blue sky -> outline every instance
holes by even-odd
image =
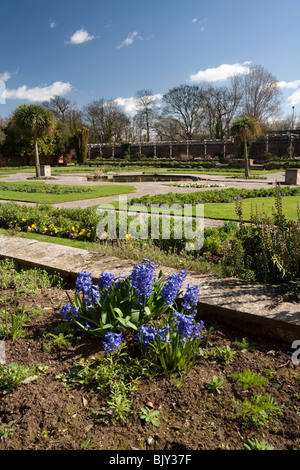
[[[97,0],[0,0],[0,35],[1,43],[0,66],[0,117],[9,116],[19,104],[44,101],[55,95],[61,95],[76,103],[79,109],[95,99],[115,99],[128,113],[132,112],[137,90],[148,89],[159,98],[170,89],[181,84],[199,84],[198,80],[214,81],[214,85],[224,85],[231,73],[245,73],[249,66],[259,64],[276,76],[284,95],[283,114],[290,115],[294,106],[296,115],[300,115],[300,87],[299,34],[300,0],[250,0]]]

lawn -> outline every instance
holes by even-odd
[[[60,191],[62,187],[61,185],[47,185],[44,183],[22,183],[18,186],[13,183],[7,183],[2,188],[0,184],[0,199],[14,201],[29,202],[43,204],[53,204],[79,200],[83,200],[90,199],[113,196],[121,194],[133,193],[136,189],[135,187],[128,185],[111,185],[84,187],[69,186],[71,192],[69,192],[67,188],[65,194]],[[41,188],[33,192],[31,188]],[[59,192],[59,195],[55,191],[56,187]],[[75,187],[77,190],[73,191]],[[50,191],[54,188],[53,192]]]
[[[252,211],[256,212],[256,209],[260,215],[263,212],[271,216],[274,208],[275,201],[275,197],[264,197],[260,198],[251,198],[242,200],[243,216],[243,220],[247,222],[250,221]],[[204,217],[207,218],[223,220],[239,220],[236,210],[236,202],[230,202],[226,203],[204,203]],[[298,211],[300,207],[300,196],[286,196],[281,198],[283,213],[288,220],[298,220]],[[113,202],[112,205],[117,209],[123,209],[127,208],[128,211],[150,212],[154,214],[156,213],[163,214],[173,214],[174,212],[167,209],[146,207],[140,204],[129,206],[120,205],[120,208],[118,202]],[[175,212],[175,215],[185,215],[182,209]],[[196,208],[195,205],[192,209],[192,215],[196,216]]]
[[[110,171],[116,171],[121,172],[128,171],[132,172],[141,171],[152,173],[179,173],[202,174],[206,174],[224,176],[230,177],[231,176],[243,178],[244,174],[243,170],[231,168],[182,168],[178,167],[170,168],[158,168],[146,166],[141,163],[133,168],[131,166],[125,167],[120,167],[117,162],[114,166],[103,163],[103,165],[96,167],[85,165],[80,166],[75,165],[64,167],[51,167],[51,173],[54,174],[81,173],[100,171],[104,167]],[[35,167],[31,166],[23,166],[19,167],[0,167],[0,174],[2,177],[21,172],[22,173],[35,173]],[[276,170],[250,170],[250,176],[270,174],[271,173],[276,173],[283,170],[274,169]]]
[[[18,237],[25,238],[31,240],[37,240],[37,241],[50,243],[86,250],[95,251],[95,242],[91,242],[78,240],[73,240],[65,238],[57,238],[53,236],[47,235],[42,235],[38,233],[30,233],[18,232],[17,235]],[[11,234],[11,230],[0,228],[0,235],[5,235],[7,236]]]
[[[51,173],[68,173],[72,172],[79,173],[83,173],[92,171],[96,171],[93,167],[87,166],[79,166],[73,165],[75,166],[63,167],[51,167]],[[8,166],[6,167],[1,167],[0,170],[0,174],[6,175],[18,173],[36,173],[36,170],[34,166]]]
[[[266,197],[262,198],[251,198],[243,200],[242,204],[243,212],[243,221],[250,221],[252,209],[255,213],[256,209],[260,215],[263,211],[265,214],[272,215],[275,202],[274,197]],[[208,218],[224,220],[239,220],[236,211],[236,203],[232,202],[230,203],[206,203],[204,206],[204,216]],[[281,198],[283,213],[288,220],[298,220],[298,215],[297,211],[300,204],[300,196],[286,196]]]

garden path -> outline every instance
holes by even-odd
[[[275,186],[277,182],[284,183],[284,172],[277,172],[264,175],[265,179],[252,179],[247,180],[243,179],[227,177],[223,175],[195,174],[191,173],[191,175],[196,176],[200,179],[199,183],[208,184],[218,184],[222,185],[226,188],[236,188],[240,189],[245,188],[253,189],[268,188]],[[195,188],[175,187],[169,186],[168,183],[156,182],[133,182],[137,192],[123,195],[129,199],[133,197],[137,198],[146,195],[166,194],[170,192],[185,193],[200,191],[222,189],[217,187],[205,188]],[[81,185],[86,186],[118,184],[119,185],[128,185],[128,183],[94,182],[87,181],[86,174],[82,173],[67,173],[63,174],[53,174],[54,180],[45,180],[45,183],[52,184]],[[53,207],[60,208],[85,208],[111,202],[118,201],[119,196],[106,197],[66,202],[52,205]],[[32,176],[27,173],[19,173],[13,174],[1,179],[1,181],[14,181],[18,182],[27,181]],[[204,218],[204,227],[215,227],[223,225],[223,220],[212,219]],[[122,172],[123,176],[136,175],[136,172]],[[28,203],[22,203],[19,204],[35,205]],[[0,203],[8,201],[1,200]],[[181,182],[186,184],[186,181]]]

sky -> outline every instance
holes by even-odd
[[[115,100],[128,115],[133,116],[136,108],[136,95],[139,90],[150,90],[160,104],[162,96],[172,88],[181,85],[200,85],[206,81],[223,87],[233,74],[245,74],[251,66],[260,65],[275,76],[283,94],[282,112],[284,116],[300,115],[300,67],[299,54],[300,36],[299,32],[300,0],[250,0],[83,0],[0,0],[0,117],[9,117],[20,104],[47,101],[58,94],[77,104],[78,109],[97,99]]]

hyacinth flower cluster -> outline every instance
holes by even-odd
[[[202,331],[204,327],[203,321],[197,322],[195,320],[196,313],[191,314],[175,311],[171,315],[167,316],[167,320],[162,319],[162,328],[150,325],[143,325],[138,330],[137,340],[140,344],[142,353],[144,356],[154,368],[162,370],[167,378],[175,371],[188,371],[193,365],[202,337]]]
[[[110,352],[111,353],[116,351],[120,349],[123,344],[123,338],[122,333],[118,333],[110,332],[105,335],[105,339],[102,342],[103,348],[106,352]]]
[[[74,300],[69,299],[68,304],[64,305],[61,311],[62,318],[76,323],[81,328],[87,330],[92,334],[103,338],[107,332],[122,332],[131,331],[155,316],[160,316],[168,307],[160,293],[164,276],[160,272],[157,278],[155,274],[156,266],[146,258],[142,264],[134,266],[131,274],[126,277],[120,274],[117,278],[109,271],[100,275],[97,284],[93,279],[91,273],[83,271],[78,274],[75,285]]]
[[[93,281],[92,274],[84,271],[80,272],[76,280],[74,299],[62,307],[61,314],[62,318],[74,322],[78,326],[93,335],[99,337],[104,341],[103,346],[106,351],[113,352],[121,346],[123,336],[131,332],[137,332],[138,328],[142,327],[145,334],[144,325],[149,324],[153,321],[164,317],[169,312],[174,313],[173,323],[179,322],[175,314],[179,310],[176,304],[186,277],[186,271],[176,272],[166,278],[161,271],[156,275],[156,266],[146,258],[141,264],[134,266],[130,275],[116,277],[111,272],[101,273],[97,282]],[[190,314],[194,314],[198,296],[198,287],[188,286],[186,292],[182,298],[184,309]],[[166,324],[157,331],[163,345],[170,340],[171,326]],[[192,334],[196,337],[195,328]],[[146,345],[148,340],[144,339]]]
[[[186,291],[187,292],[183,295],[183,299],[182,304],[183,309],[188,310],[190,314],[195,313],[197,312],[196,308],[198,301],[199,291],[199,287],[198,285],[192,286],[188,285]]]
[[[165,300],[166,305],[171,306],[174,302],[178,296],[186,277],[186,271],[179,271],[181,272],[176,272],[169,276],[168,276],[165,284],[162,289],[161,294],[162,296]]]
[[[133,270],[129,278],[131,282],[132,287],[135,291],[136,295],[138,298],[138,302],[141,306],[145,300],[150,298],[154,288],[153,284],[156,277],[155,271],[157,267],[151,262],[147,259],[144,259],[142,264],[134,266]]]

